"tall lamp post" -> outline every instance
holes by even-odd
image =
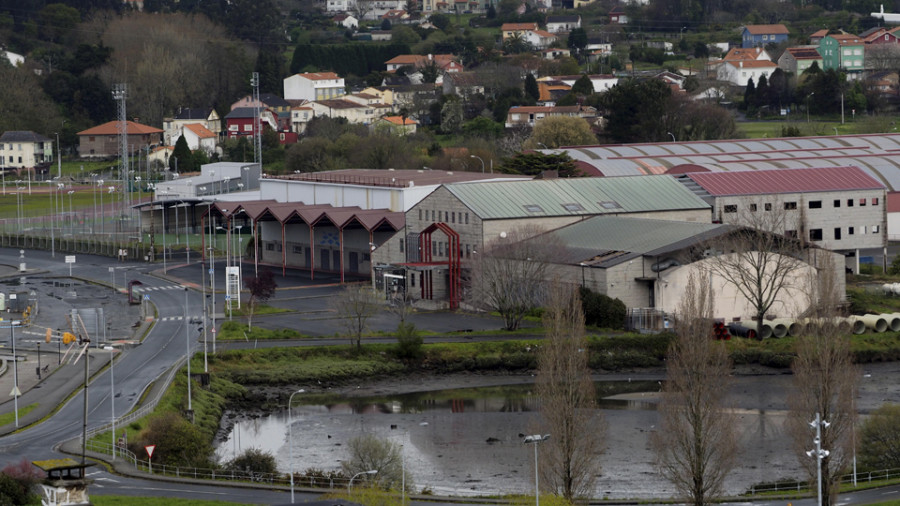
[[[348,483],[348,494],[350,493],[352,485],[354,479],[362,475],[373,475],[378,473],[378,471],[376,470],[367,470],[369,471],[364,471],[357,473],[353,475]]]
[[[190,359],[191,361],[188,317],[187,313],[188,303],[188,288],[184,287],[185,300],[184,311],[184,320],[186,344],[187,379],[188,412],[192,422],[193,422],[193,415],[191,395],[191,376]]]
[[[539,485],[538,478],[539,474],[538,469],[538,444],[547,440],[551,437],[549,434],[540,435],[539,433],[535,435],[530,435],[525,437],[523,442],[526,444],[532,444],[534,447],[535,480],[535,494],[536,506],[539,506]]]
[[[482,173],[485,173],[485,164],[484,160],[480,157],[475,155],[470,155],[470,158],[474,158],[478,159],[481,163],[482,167]]]
[[[290,478],[291,500],[292,505],[294,502],[294,468],[293,449],[292,426],[292,402],[293,396],[299,393],[305,393],[305,389],[299,389],[291,394],[289,398],[288,409],[289,444],[289,462]]]
[[[807,112],[807,122],[810,123],[810,114],[809,110],[810,104],[810,99],[814,94],[814,92],[811,92],[806,98],[806,102],[807,108],[806,106]]]
[[[815,449],[806,452],[808,456],[817,459],[817,505],[822,506],[822,460],[829,456],[830,452],[821,448],[821,432],[822,428],[827,428],[830,424],[829,422],[822,420],[820,415],[817,411],[815,420],[809,423],[810,427],[816,429],[816,436],[814,440],[815,445]]]
[[[112,447],[112,456],[114,460],[116,456],[116,440],[115,413],[114,400],[115,396],[114,379],[114,352],[115,348],[111,346],[104,346],[104,350],[110,351],[110,375],[111,393],[110,391],[111,409]]]

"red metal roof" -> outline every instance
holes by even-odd
[[[698,172],[686,174],[709,193],[714,196],[789,193],[873,189],[882,189],[886,187],[856,166],[846,166],[805,169],[794,169],[728,172]]]

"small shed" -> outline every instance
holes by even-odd
[[[41,484],[42,492],[41,506],[74,506],[91,505],[86,488],[93,480],[85,479],[85,469],[94,465],[93,463],[80,463],[70,458],[33,461],[32,464],[46,473],[47,477]]]

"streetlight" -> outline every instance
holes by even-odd
[[[814,94],[814,92],[812,92],[806,97],[807,113],[807,122],[810,123],[810,116],[809,109],[810,99]]]
[[[74,212],[72,202],[72,196],[75,191],[70,189],[67,193],[69,197],[69,214],[70,234],[74,235]]]
[[[667,132],[668,135],[672,137],[672,141],[673,143],[676,142],[676,139],[673,133],[671,132]]]
[[[365,471],[354,474],[351,478],[348,484],[348,494],[349,494],[351,490],[352,484],[355,478],[365,474],[369,475],[373,475],[378,473],[378,470],[367,470],[369,471]]]
[[[821,419],[820,415],[817,411],[815,420],[809,423],[810,427],[816,429],[816,436],[814,442],[816,446],[814,450],[807,451],[806,454],[810,457],[817,459],[817,496],[818,500],[817,505],[822,506],[822,479],[821,472],[823,459],[829,456],[830,452],[821,448],[821,429],[829,427],[830,423]]]
[[[186,344],[187,379],[188,412],[192,422],[193,422],[193,414],[191,396],[191,375],[190,362],[191,358],[190,353],[190,346],[188,318],[187,312],[188,304],[188,288],[184,287],[185,300],[184,311],[184,320]]]
[[[470,155],[470,158],[474,158],[478,159],[481,163],[482,167],[482,173],[485,173],[485,165],[484,161],[481,157],[474,155]]]
[[[292,400],[294,395],[300,393],[305,393],[305,389],[299,389],[291,394],[289,398],[288,409],[289,442],[289,459],[290,477],[291,499],[291,504],[294,504],[294,468],[293,449],[292,426],[292,412],[291,414]]]
[[[114,400],[115,396],[114,379],[114,352],[115,348],[111,346],[104,346],[103,349],[110,351],[110,375],[111,393],[110,392],[111,405],[112,448],[112,456],[115,460],[116,452],[116,437]]]
[[[536,506],[539,506],[538,467],[538,444],[547,440],[551,437],[549,434],[540,435],[541,434],[529,435],[525,437],[523,442],[526,444],[534,444],[535,482],[535,494]]]

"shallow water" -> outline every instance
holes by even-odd
[[[539,415],[532,385],[514,385],[501,388],[447,390],[385,397],[351,398],[337,402],[297,405],[301,396],[295,396],[292,425],[294,468],[297,472],[310,468],[337,470],[346,454],[345,444],[358,434],[367,433],[402,444],[405,463],[419,490],[427,488],[439,494],[471,495],[533,493],[533,447],[522,444],[521,433],[529,433]],[[657,473],[647,439],[658,423],[655,408],[657,381],[645,382],[597,382],[601,407],[606,423],[606,451],[602,456],[595,496],[614,498],[665,498],[673,496],[674,488]],[[743,445],[739,466],[725,483],[729,493],[742,493],[758,482],[802,476],[782,427],[786,415],[782,406],[771,397],[784,389],[785,381],[777,377],[766,380],[770,388],[741,389],[742,382],[760,382],[759,378],[741,378],[735,388],[736,405],[744,406],[738,416]],[[217,455],[224,461],[252,446],[275,454],[281,472],[289,472],[291,448],[288,444],[287,410],[264,417],[238,422],[229,437],[218,446]]]

